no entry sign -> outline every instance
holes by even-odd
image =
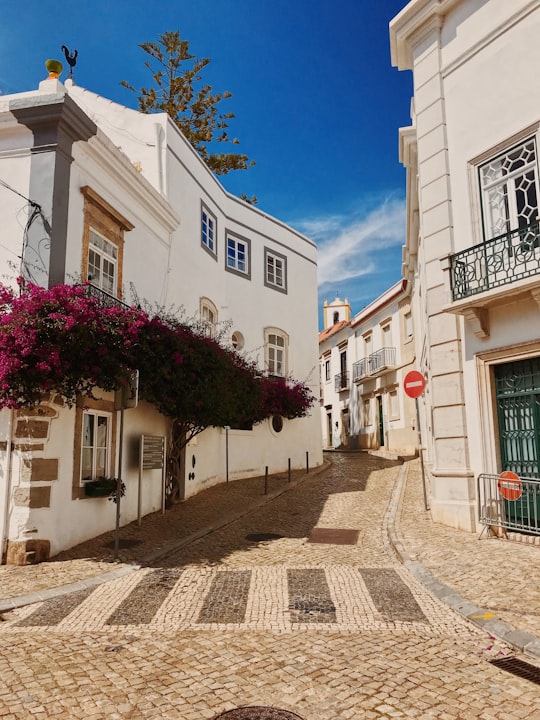
[[[504,471],[499,475],[498,482],[498,488],[500,495],[507,500],[514,501],[519,499],[522,494],[522,484],[518,475],[511,471]]]
[[[423,392],[426,384],[423,375],[414,369],[413,371],[408,372],[404,379],[404,390],[407,395],[412,398],[418,398]]]

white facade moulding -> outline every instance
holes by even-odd
[[[441,28],[445,16],[455,7],[460,4],[463,0],[413,0],[392,20],[389,27],[390,33],[391,64],[400,70],[413,69],[414,62],[413,55],[413,47],[419,43],[434,30]]]

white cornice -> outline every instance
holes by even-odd
[[[133,198],[137,205],[145,210],[168,233],[174,232],[180,223],[180,218],[166,199],[156,191],[152,185],[135,168],[126,156],[116,148],[102,131],[98,130],[97,135],[90,139],[83,147],[114,181],[118,186],[122,188]]]
[[[429,30],[441,25],[444,17],[463,0],[412,0],[391,22],[389,27],[390,35],[391,61],[399,70],[413,69],[412,49],[414,44],[418,43]]]

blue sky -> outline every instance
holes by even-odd
[[[194,55],[213,59],[203,77],[217,91],[229,90],[234,96],[221,106],[237,115],[230,123],[230,136],[240,139],[239,149],[257,162],[253,168],[220,178],[229,192],[258,196],[258,207],[310,236],[319,247],[319,302],[347,296],[355,314],[400,278],[401,249],[405,236],[405,173],[398,161],[398,127],[410,124],[411,73],[398,72],[390,63],[388,23],[406,4],[406,0],[177,0],[83,1],[48,5],[32,0],[4,4],[0,32],[0,92],[4,94],[34,89],[45,76],[44,61],[48,58],[64,59],[59,47],[63,44],[79,52],[75,74],[76,83],[127,106],[136,107],[136,96],[118,84],[125,79],[137,88],[149,84],[150,75],[143,65],[145,57],[138,43],[156,40],[160,33],[178,29]]]

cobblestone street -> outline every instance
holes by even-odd
[[[515,649],[478,628],[428,591],[396,556],[387,531],[388,517],[399,480],[407,475],[400,464],[361,453],[348,455],[334,454],[330,469],[307,475],[282,494],[257,507],[239,519],[186,544],[159,560],[105,583],[82,585],[77,591],[5,611],[0,628],[0,718],[56,718],[210,720],[230,709],[250,705],[283,708],[309,720],[414,718],[420,720],[540,720],[540,685],[505,672],[489,661],[520,656]],[[418,500],[418,477],[413,464],[404,492],[408,510],[399,514],[397,527],[417,556],[422,552],[409,524],[420,524],[423,533],[430,532],[425,514],[410,515]],[[537,608],[521,614],[514,608],[507,619],[524,618],[526,629],[535,632]],[[540,548],[528,547],[517,550],[517,562],[527,563]],[[463,539],[482,554],[488,550],[474,535]],[[453,553],[447,536],[445,557]],[[473,582],[471,558],[467,582]],[[112,567],[97,559],[98,569]]]

